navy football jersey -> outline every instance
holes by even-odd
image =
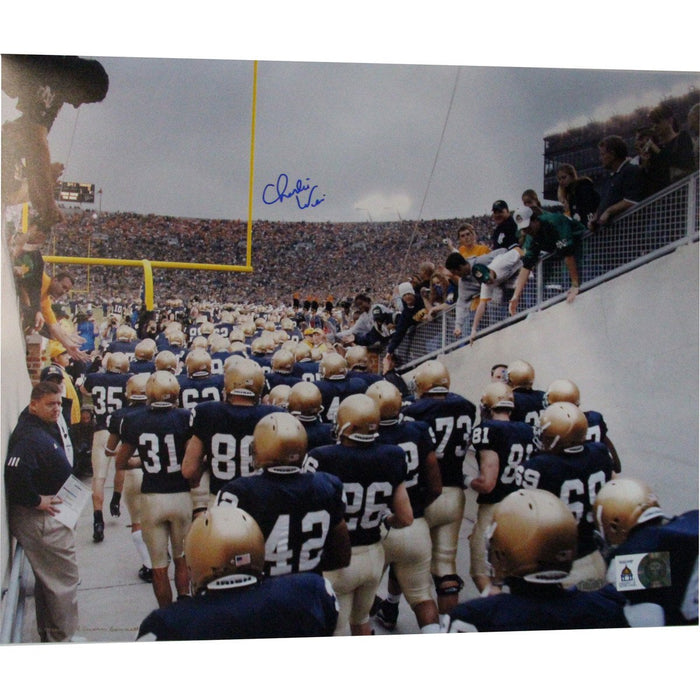
[[[315,382],[320,379],[319,372],[319,362],[311,360],[305,360],[300,362],[295,363],[292,368],[292,375],[299,377],[305,381]]]
[[[533,441],[534,437],[534,430],[533,426],[520,422],[486,419],[473,429],[471,437],[472,444],[475,450],[477,463],[481,465],[481,453],[486,450],[496,452],[499,460],[499,473],[495,487],[489,494],[479,493],[477,499],[477,503],[498,503],[510,493],[522,487],[518,485],[518,467],[531,456],[535,449]]]
[[[135,359],[135,348],[139,341],[138,340],[132,341],[126,341],[114,340],[108,344],[105,352],[110,353],[123,352],[128,358],[130,362]]]
[[[322,397],[322,410],[320,415],[323,422],[334,423],[338,408],[342,400],[353,394],[364,394],[366,390],[367,386],[364,381],[357,379],[345,379],[338,380],[320,379],[315,382],[321,393]]]
[[[254,472],[251,448],[254,429],[260,419],[269,413],[284,411],[281,407],[259,404],[251,406],[235,405],[226,402],[206,401],[192,408],[192,433],[203,442],[205,454],[205,460],[210,471],[210,493],[215,494],[230,480],[242,476],[248,476]]]
[[[469,444],[476,413],[476,406],[465,398],[455,393],[449,392],[441,399],[429,396],[425,396],[402,408],[405,417],[427,422],[433,432],[436,443],[436,453],[441,470],[443,486],[453,486],[464,487],[463,465]]]
[[[614,469],[614,463],[606,446],[602,443],[588,442],[583,445],[566,450],[559,454],[544,452],[537,454],[518,468],[521,480],[520,488],[537,488],[546,490],[561,498],[576,518],[579,532],[578,549],[578,558],[588,554],[597,549],[594,537],[595,526],[592,508],[598,492],[607,481],[611,480]]]
[[[122,407],[125,403],[125,387],[128,380],[131,375],[126,373],[104,372],[87,373],[84,384],[85,389],[90,392],[94,409],[95,423],[95,430],[106,430],[106,418],[108,414]]]
[[[382,516],[390,511],[395,489],[406,479],[406,464],[403,450],[395,445],[389,445],[373,442],[355,447],[340,445],[330,445],[317,448],[307,453],[305,468],[334,474],[342,481],[347,505],[345,516],[352,546],[372,544],[380,541],[380,525]]]
[[[267,471],[259,471],[247,478],[232,480],[223,487],[218,497],[218,501],[230,501],[250,514],[260,527],[266,541],[265,573],[268,577],[303,572],[321,573],[321,560],[328,533],[343,520],[345,509],[343,485],[338,478],[328,473],[300,472],[283,474]]]
[[[311,421],[299,419],[304,427],[307,434],[307,451],[319,446],[326,445],[335,444],[335,440],[332,433],[333,427],[330,423],[325,423],[318,419]]]
[[[407,469],[405,483],[415,518],[423,517],[426,504],[426,489],[425,464],[429,453],[435,450],[435,441],[429,426],[423,421],[406,421],[400,420],[392,423],[380,423],[378,431],[378,442],[397,445],[404,451]]]
[[[517,421],[524,422],[534,426],[539,424],[539,418],[540,414],[543,409],[545,392],[541,390],[521,388],[513,389],[514,403],[514,408],[511,413],[511,421]]]
[[[231,355],[232,353],[225,351],[220,351],[218,352],[210,353],[211,359],[211,373],[215,375],[224,375],[224,365],[226,361]]]
[[[693,510],[666,520],[657,520],[642,524],[632,529],[627,540],[611,551],[608,578],[632,604],[645,602],[656,603],[664,609],[666,625],[698,624],[698,510]]]
[[[384,379],[382,375],[366,371],[356,370],[349,370],[347,373],[347,378],[358,378],[365,382],[368,387],[375,383]]]
[[[272,371],[271,362],[271,355],[257,355],[253,354],[249,357],[251,359],[261,366],[265,375]]]
[[[148,360],[139,360],[135,359],[130,362],[129,371],[132,374],[138,374],[145,373],[150,374],[155,371],[155,362]]]
[[[141,493],[174,493],[190,491],[189,481],[182,476],[181,469],[186,443],[190,436],[190,411],[180,408],[148,408],[132,412],[124,416],[121,422],[120,435],[122,442],[136,447],[142,463],[143,478],[141,489]]]
[[[264,394],[268,394],[273,387],[280,385],[293,386],[303,380],[290,374],[285,374],[274,371],[271,371],[265,375],[265,383]]]
[[[205,401],[221,401],[223,398],[224,380],[223,375],[218,375],[212,374],[207,376],[197,377],[192,377],[182,374],[177,377],[180,387],[179,402],[181,407],[189,409],[196,405]]]
[[[210,591],[198,596],[178,601],[165,608],[155,610],[144,619],[139,628],[138,637],[160,641],[192,641],[201,640],[283,638],[332,636],[337,623],[338,611],[337,599],[330,585],[323,577],[312,574],[296,574],[267,579],[248,587],[217,591]]]
[[[511,585],[511,593],[476,598],[457,605],[450,613],[450,632],[460,632],[460,622],[474,626],[480,632],[621,628],[629,627],[624,611],[625,599],[610,584],[598,591],[586,592],[573,588],[565,589],[554,585],[525,583],[521,586]]]
[[[585,411],[584,414],[586,417],[589,426],[586,437],[587,441],[603,442],[607,436],[607,426],[601,413],[594,411]]]
[[[134,404],[128,404],[108,415],[106,419],[106,427],[110,435],[115,435],[120,436],[121,432],[121,425],[125,416],[136,411],[145,410],[147,407],[145,402],[141,402]]]

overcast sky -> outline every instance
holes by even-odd
[[[345,221],[448,218],[487,213],[493,200],[501,197],[515,204],[524,188],[542,190],[543,139],[546,134],[636,109],[700,85],[698,72],[674,71],[501,67],[478,67],[450,64],[259,60],[256,92],[253,193],[249,201],[253,100],[253,61],[191,58],[129,58],[135,47],[115,56],[78,51],[74,53],[99,58],[110,76],[110,88],[104,102],[75,108],[64,106],[49,136],[53,158],[66,164],[63,180],[93,183],[102,190],[101,209],[182,216],[248,219],[249,205],[254,219],[328,221]],[[3,120],[15,117],[14,102],[2,93]],[[165,46],[163,56],[178,56],[179,52]],[[304,189],[297,198],[292,192],[299,181]]]

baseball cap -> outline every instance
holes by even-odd
[[[413,286],[410,282],[404,282],[398,285],[398,290],[399,296],[402,297],[406,294],[415,294],[415,290]]]
[[[507,204],[504,200],[500,199],[494,202],[492,206],[492,211],[500,211],[509,209],[508,205]]]
[[[472,265],[472,275],[478,282],[482,283],[488,283],[490,280],[490,270],[486,265],[479,263]]]
[[[533,214],[533,210],[529,207],[520,207],[516,212],[514,216],[518,229],[519,230],[526,228],[530,225],[530,221]]]
[[[40,380],[45,381],[62,382],[64,377],[63,373],[59,367],[55,365],[48,365],[47,367],[43,368],[40,374]]]

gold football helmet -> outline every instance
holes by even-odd
[[[346,350],[345,359],[349,370],[355,369],[366,370],[369,363],[369,352],[365,346],[357,345],[353,345]]]
[[[146,391],[147,401],[150,406],[159,407],[170,407],[177,406],[179,397],[180,387],[176,377],[170,372],[166,370],[158,370],[150,375],[146,383]]]
[[[265,355],[267,352],[267,348],[265,340],[260,336],[255,338],[251,341],[250,348],[251,354],[256,355]]]
[[[198,347],[188,353],[185,360],[185,365],[188,377],[201,377],[211,375],[212,361],[210,354],[204,348]]]
[[[130,342],[137,338],[137,334],[135,330],[130,326],[126,324],[122,324],[118,326],[116,333],[116,340],[121,341]]]
[[[344,378],[347,374],[348,365],[344,357],[336,352],[328,352],[323,355],[319,363],[319,376],[324,379],[331,380],[339,380]]]
[[[214,333],[215,328],[213,323],[209,321],[204,321],[200,326],[200,335],[207,337]]]
[[[297,418],[286,412],[270,413],[264,417],[256,424],[253,435],[252,451],[255,467],[273,470],[277,467],[300,467],[305,457],[308,444],[307,433],[303,426]]]
[[[366,395],[370,397],[376,402],[379,407],[380,415],[380,421],[389,421],[397,418],[400,412],[402,404],[402,397],[400,392],[396,386],[387,380],[380,380],[372,384],[366,391]]]
[[[314,420],[322,410],[322,396],[320,390],[313,382],[301,381],[292,386],[289,395],[287,409],[291,414],[300,418],[313,416]]]
[[[303,342],[298,342],[295,351],[295,360],[298,362],[302,361],[307,360],[311,357],[311,350],[308,344]]]
[[[183,331],[176,329],[166,333],[166,338],[170,346],[180,348],[185,347],[186,343],[186,337]]]
[[[415,392],[417,398],[427,395],[444,394],[449,392],[450,384],[450,376],[449,372],[443,363],[437,360],[428,360],[418,367],[414,376]]]
[[[559,379],[551,382],[545,393],[545,407],[554,403],[562,401],[572,403],[578,406],[580,403],[580,394],[578,386],[572,381],[567,379]]]
[[[174,374],[178,371],[178,360],[174,353],[168,350],[162,350],[155,356],[155,366],[156,370],[163,370],[168,371]]]
[[[196,335],[190,342],[190,350],[195,350],[193,349],[201,348],[206,350],[208,348],[209,344],[207,337],[202,335]]]
[[[508,385],[500,381],[488,383],[480,400],[483,407],[492,411],[495,409],[510,409],[514,408],[514,402],[513,389]]]
[[[107,372],[118,373],[128,373],[130,364],[128,356],[122,352],[114,352],[108,354],[105,364],[105,369]]]
[[[608,545],[616,546],[625,542],[632,528],[639,524],[663,515],[658,498],[647,484],[640,480],[629,478],[619,478],[606,483],[598,493],[594,503],[593,511],[598,530]]]
[[[231,363],[224,373],[224,383],[225,391],[227,396],[239,396],[258,400],[262,392],[264,384],[264,373],[262,368],[258,363],[251,359],[241,357],[238,361]]]
[[[513,388],[532,388],[535,377],[535,370],[531,364],[523,360],[516,360],[508,365],[506,372],[506,382]]]
[[[144,338],[135,346],[134,355],[137,360],[146,361],[151,361],[155,355],[157,347],[155,341],[151,338]]]
[[[233,343],[234,342],[245,342],[245,334],[241,326],[234,326],[231,331],[229,335],[229,341]]]
[[[194,520],[185,538],[184,551],[193,593],[197,594],[206,589],[220,589],[233,587],[251,582],[250,576],[259,578],[263,572],[265,556],[265,544],[264,537],[257,523],[247,512],[228,503],[224,503],[210,507],[203,515]]]
[[[273,371],[283,374],[290,374],[295,363],[294,355],[289,350],[279,349],[273,355],[271,359],[271,366]]]
[[[141,403],[147,401],[146,386],[148,380],[151,375],[148,373],[140,373],[131,376],[127,381],[125,388],[125,396],[128,403]]]
[[[287,409],[288,405],[289,396],[292,386],[284,384],[279,384],[272,387],[272,388],[267,395],[267,401],[269,404]]]
[[[377,431],[380,418],[380,412],[378,404],[370,397],[365,394],[353,394],[342,400],[338,408],[333,430],[335,438],[338,442],[343,438],[356,442],[365,443],[374,441],[378,435]]]
[[[570,447],[583,444],[588,430],[588,423],[585,415],[576,405],[568,402],[557,402],[547,407],[540,415],[539,425],[535,429],[535,443],[541,451],[558,452]]]
[[[549,492],[537,489],[521,489],[506,496],[495,508],[492,523],[487,532],[488,557],[497,583],[502,583],[507,577],[518,577],[534,583],[553,583],[567,577],[577,553],[578,528],[575,518],[561,499]]]
[[[222,335],[218,333],[214,332],[208,336],[208,345],[210,353],[223,352],[227,351],[229,348],[229,340]]]

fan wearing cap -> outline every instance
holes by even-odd
[[[186,536],[184,547],[191,583],[192,596],[179,600],[166,608],[153,611],[141,623],[138,633],[138,641],[190,641],[199,640],[319,637],[332,635],[338,618],[337,601],[332,589],[324,578],[315,574],[306,573],[264,578],[265,541],[260,528],[253,518],[242,509],[224,503],[213,507],[202,517],[195,520]]]
[[[492,205],[492,212],[491,217],[495,227],[492,233],[491,244],[491,249],[494,250],[501,248],[509,249],[514,245],[519,244],[519,232],[515,221],[507,203],[503,199],[498,199]]]
[[[524,233],[522,265],[509,306],[510,315],[515,314],[523,290],[529,278],[530,273],[537,263],[541,253],[553,253],[563,258],[571,280],[571,287],[567,293],[567,301],[572,302],[578,293],[580,286],[579,268],[581,251],[581,236],[587,230],[583,224],[557,212],[546,212],[537,207],[521,207],[515,214],[515,220],[519,230]]]
[[[425,305],[421,295],[416,293],[416,290],[411,282],[402,282],[397,289],[402,305],[402,310],[397,320],[395,329],[389,340],[386,351],[386,356],[391,356],[402,341],[407,332],[411,327],[416,325],[424,319],[426,315]]]
[[[549,492],[536,489],[516,491],[505,497],[495,508],[491,525],[487,533],[488,558],[497,583],[506,587],[510,591],[478,598],[457,605],[450,613],[449,632],[474,632],[622,628],[630,626],[625,614],[625,598],[611,586],[591,592],[565,588],[562,584],[571,568],[577,549],[577,527],[575,519],[561,500]]]

